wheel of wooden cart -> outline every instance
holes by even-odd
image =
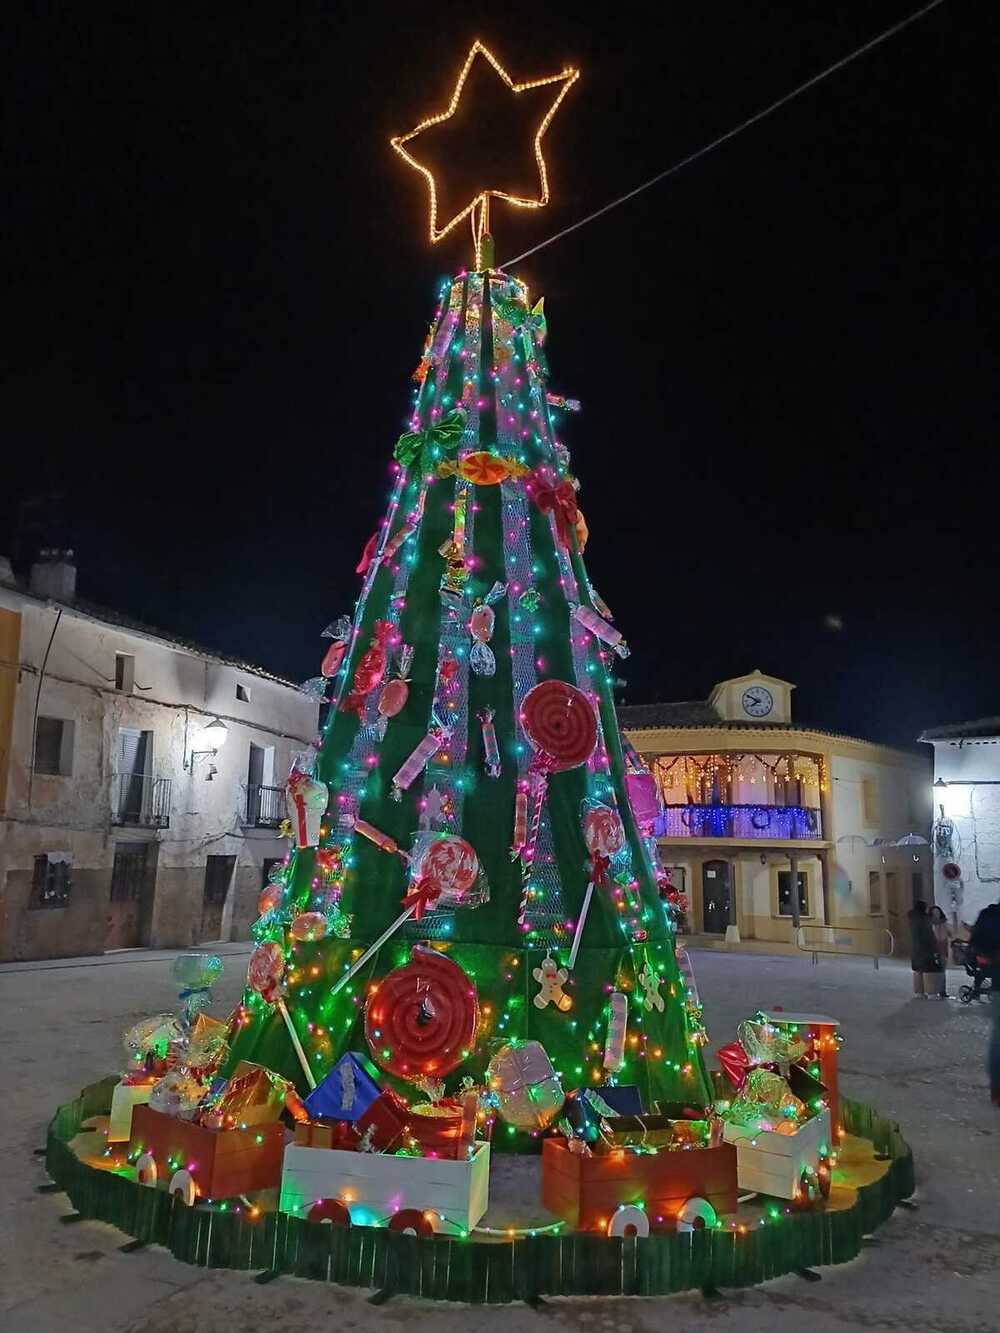
[[[307,1221],[317,1223],[326,1223],[337,1226],[350,1227],[351,1223],[349,1208],[340,1199],[328,1198],[317,1201],[310,1209],[307,1215]]]
[[[138,1183],[144,1186],[156,1188],[158,1178],[158,1170],[154,1156],[148,1152],[140,1155],[135,1164]]]
[[[609,1221],[607,1231],[608,1237],[647,1237],[650,1232],[650,1225],[648,1217],[644,1210],[635,1205],[620,1205],[616,1210]]]
[[[197,1189],[193,1178],[188,1170],[183,1168],[174,1172],[170,1180],[168,1191],[170,1195],[179,1197],[186,1206],[193,1207],[197,1198]]]
[[[414,1234],[421,1237],[431,1237],[434,1233],[434,1226],[429,1217],[422,1211],[418,1209],[401,1209],[392,1216],[388,1224],[388,1230],[409,1234]]]
[[[717,1225],[718,1219],[716,1211],[712,1205],[705,1199],[697,1196],[692,1196],[686,1202],[678,1214],[677,1219],[677,1232],[689,1233],[699,1230],[713,1228]]]

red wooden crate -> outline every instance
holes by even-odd
[[[686,1202],[693,1197],[704,1198],[719,1214],[737,1211],[737,1157],[732,1145],[723,1143],[719,1147],[637,1154],[620,1151],[587,1157],[570,1152],[561,1139],[548,1137],[543,1144],[542,1200],[545,1207],[577,1230],[603,1230],[619,1205],[642,1204],[653,1227],[670,1227]]]
[[[285,1132],[282,1122],[219,1131],[166,1115],[146,1106],[137,1106],[133,1112],[129,1155],[133,1160],[142,1153],[151,1153],[156,1163],[158,1181],[168,1184],[175,1170],[187,1169],[193,1178],[199,1195],[208,1198],[223,1199],[280,1185]]]

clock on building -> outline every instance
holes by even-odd
[[[764,718],[772,711],[774,704],[773,696],[765,686],[755,685],[746,689],[742,695],[742,706],[745,713],[754,718]]]

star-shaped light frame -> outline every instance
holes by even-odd
[[[483,236],[488,230],[489,198],[497,198],[520,208],[541,208],[549,202],[550,195],[547,169],[542,150],[542,140],[563,99],[580,74],[578,69],[568,67],[557,73],[516,84],[489,49],[477,38],[470,49],[446,110],[428,117],[407,133],[390,139],[391,146],[411,166],[421,173],[427,181],[429,192],[429,235],[431,243],[439,242],[470,214],[476,253],[476,267],[480,266]],[[478,54],[483,55],[513,94],[548,85],[558,85],[558,90],[535,132],[533,146],[539,174],[540,191],[538,198],[529,198],[493,188],[485,188],[442,226],[438,226],[437,186],[432,171],[417,160],[404,146],[424,131],[452,117],[457,111],[467,77]]]

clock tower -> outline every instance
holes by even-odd
[[[749,674],[717,683],[708,700],[723,721],[734,722],[789,725],[791,721],[791,691],[796,687],[789,682],[763,674],[757,669]]]

